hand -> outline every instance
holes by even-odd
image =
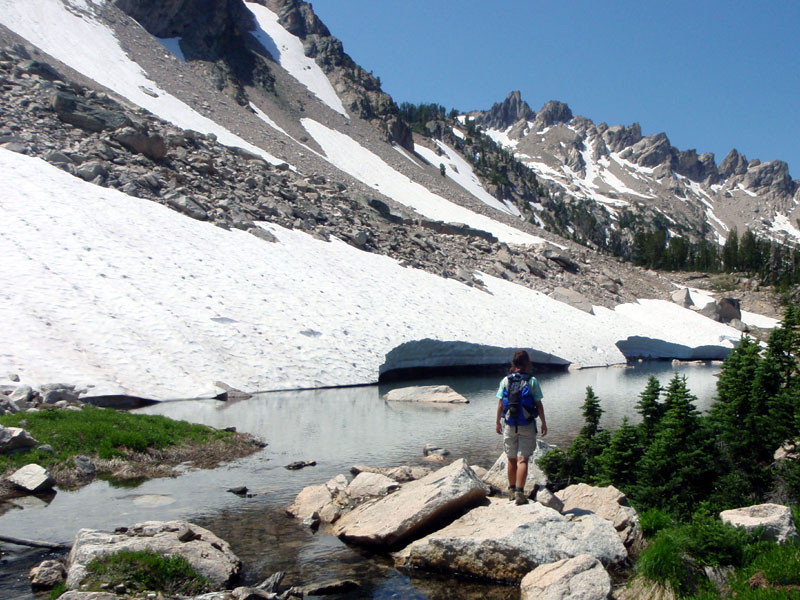
[[[502,434],[502,426],[500,421],[498,420],[496,423],[496,433],[498,434]]]
[[[543,422],[541,424],[541,436],[543,437],[547,435],[548,431],[547,424]]]

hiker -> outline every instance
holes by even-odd
[[[541,401],[543,395],[538,382],[532,375],[532,364],[526,350],[519,350],[514,355],[508,375],[502,379],[497,394],[499,399],[496,420],[496,432],[503,435],[504,447],[508,464],[509,498],[519,505],[528,503],[524,490],[528,472],[528,462],[535,449],[537,435],[536,416],[541,420],[541,435],[545,436],[548,432],[544,410]]]

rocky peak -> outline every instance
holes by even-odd
[[[504,130],[521,121],[530,121],[535,118],[535,114],[527,103],[521,99],[521,95],[519,91],[512,91],[502,103],[495,103],[490,110],[485,113],[481,119],[482,124],[488,128]]]
[[[733,175],[742,175],[746,173],[748,164],[746,157],[738,153],[737,149],[732,149],[723,160],[718,169],[721,177],[727,178]]]
[[[790,196],[794,194],[797,189],[798,184],[791,179],[789,172],[787,163],[777,160],[757,164],[748,169],[745,175],[742,183],[744,187],[757,193],[765,194],[768,193],[782,197]]]
[[[283,2],[279,3],[280,8],[279,13],[279,22],[285,29],[294,35],[302,39],[311,34],[323,36],[331,36],[330,31],[315,14],[309,4],[296,0],[286,0]]]
[[[573,118],[573,113],[566,103],[555,101],[549,101],[541,108],[536,117],[535,122],[542,128],[548,127],[560,122],[567,123]]]
[[[611,127],[606,127],[602,133],[603,139],[608,147],[613,152],[618,152],[639,142],[642,138],[641,126],[637,123],[633,123],[630,127],[619,125]]]

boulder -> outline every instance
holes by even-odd
[[[394,556],[397,567],[452,573],[499,581],[517,582],[538,566],[585,554],[596,558],[605,565],[616,565],[627,559],[627,553],[612,523],[592,513],[570,518],[540,504],[534,503],[519,506],[506,500],[492,498],[485,504],[475,508],[448,526],[410,544]]]
[[[671,301],[685,308],[688,308],[694,305],[690,292],[687,288],[682,288],[672,292],[671,297]]]
[[[590,512],[610,521],[618,532],[623,543],[628,547],[642,537],[638,514],[634,508],[628,505],[627,496],[613,486],[603,487],[596,487],[582,483],[567,487],[556,494],[563,503],[563,513],[579,515]]]
[[[444,385],[437,386],[413,386],[402,388],[393,389],[382,396],[386,401],[402,402],[419,402],[442,403],[468,403],[468,400],[448,386]]]
[[[759,528],[763,528],[763,537],[780,544],[799,538],[790,507],[769,503],[736,509],[727,510],[720,513],[720,517],[723,522],[737,527],[741,527],[750,532],[754,531]]]
[[[564,251],[557,249],[546,249],[541,253],[546,259],[550,260],[566,270],[572,272],[577,272],[578,266],[570,256]]]
[[[728,323],[734,319],[741,320],[740,300],[733,298],[721,298],[717,303],[719,307],[719,313],[720,321],[724,323]]]
[[[560,513],[562,513],[564,509],[564,504],[555,494],[545,487],[538,489],[535,495],[535,501],[543,505],[553,509]]]
[[[51,404],[64,400],[70,403],[79,402],[79,397],[81,392],[76,390],[75,386],[70,384],[54,383],[41,385],[41,393],[44,403]]]
[[[14,402],[28,402],[34,397],[34,392],[30,385],[20,385],[14,389],[9,396],[9,399]]]
[[[106,592],[88,592],[73,590],[69,590],[59,596],[59,600],[121,600],[121,598],[114,593]]]
[[[30,493],[39,493],[49,491],[55,484],[55,480],[48,471],[39,465],[35,464],[28,464],[15,472],[6,479],[16,486]]]
[[[208,579],[212,590],[224,589],[239,573],[242,563],[231,550],[229,544],[208,530],[183,520],[165,522],[151,521],[138,524],[131,529],[112,533],[82,528],[77,534],[68,558],[67,589],[76,590],[87,575],[86,565],[94,558],[111,555],[122,550],[137,551],[149,550],[168,555],[179,555],[184,557],[198,573]]]
[[[562,287],[558,287],[548,295],[555,300],[562,302],[589,314],[594,314],[591,301],[577,291]]]
[[[4,427],[0,426],[0,453],[3,453],[20,448],[34,448],[38,443],[28,432],[21,428],[15,427]]]
[[[384,496],[400,488],[400,484],[396,481],[382,474],[364,472],[357,475],[350,483],[347,487],[346,493],[351,498],[357,500],[363,499],[371,497]]]
[[[385,475],[390,478],[399,483],[403,483],[424,477],[431,473],[431,469],[427,467],[402,465],[397,467],[389,468],[380,468],[362,465],[355,465],[349,470],[353,475],[357,475],[362,472],[369,473],[377,473]]]
[[[704,316],[718,322],[721,320],[720,313],[720,309],[719,305],[715,302],[709,302],[701,309],[700,309],[699,313]]]
[[[321,522],[332,523],[337,520],[348,503],[347,487],[348,483],[345,477],[341,473],[324,484],[308,486],[299,493],[295,500],[287,509],[287,513],[302,520],[317,516]]]
[[[549,483],[547,476],[535,462],[539,458],[552,449],[552,446],[537,438],[536,447],[534,453],[529,461],[528,470],[528,476],[525,485],[525,490],[526,496],[530,497],[534,495],[535,490],[546,487]],[[507,457],[504,451],[498,458],[493,465],[482,479],[496,493],[504,493],[508,487],[507,464]]]
[[[599,560],[587,554],[583,554],[572,558],[564,559],[553,563],[539,566],[524,577],[521,583],[521,600],[605,600],[611,592],[611,578]]]
[[[462,458],[421,479],[408,483],[398,491],[376,501],[362,504],[340,519],[334,528],[334,533],[343,541],[359,545],[381,548],[390,548],[406,543],[417,537],[433,523],[451,518],[466,508],[473,506],[486,497],[488,489],[478,478]]]
[[[66,570],[62,562],[57,560],[46,560],[41,563],[30,570],[29,574],[32,588],[37,590],[44,589],[50,589],[63,582],[66,577]]]

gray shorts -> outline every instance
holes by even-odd
[[[515,426],[504,423],[503,434],[504,447],[506,455],[510,458],[521,457],[526,458],[530,458],[536,448],[537,431],[535,422],[528,425],[522,426],[517,426],[515,432]]]

